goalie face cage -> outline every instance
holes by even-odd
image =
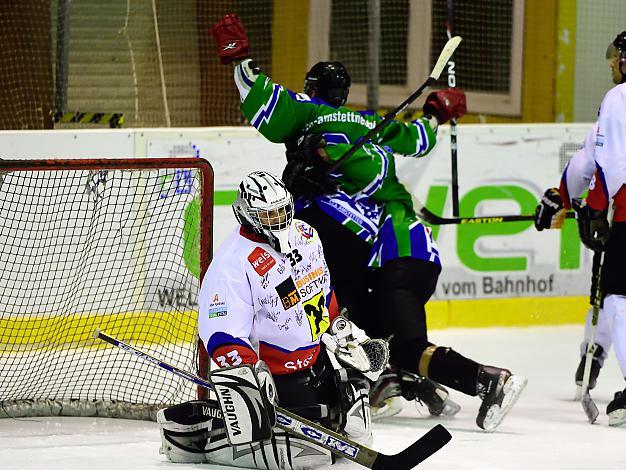
[[[0,371],[0,417],[59,415],[154,419],[157,409],[197,397],[198,392],[185,381],[91,337],[96,326],[141,347],[183,369],[206,371],[208,360],[197,339],[198,290],[211,258],[213,209],[213,170],[208,162],[200,158],[136,159],[46,160],[0,161]]]

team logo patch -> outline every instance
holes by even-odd
[[[295,284],[293,280],[290,275],[287,279],[276,286],[276,290],[280,298],[282,304],[285,310],[288,310],[299,302],[300,302],[301,298],[296,288]]]
[[[312,239],[314,235],[314,232],[312,227],[307,225],[300,221],[297,221],[295,224],[296,229],[300,233],[302,237],[308,240]]]
[[[248,256],[248,260],[252,266],[259,276],[262,276],[268,271],[276,264],[276,260],[264,249],[260,247],[256,247]]]
[[[305,313],[306,313],[311,329],[312,341],[316,341],[322,333],[323,333],[328,329],[330,322],[329,313],[326,307],[324,293],[320,291],[318,294],[303,303]]]

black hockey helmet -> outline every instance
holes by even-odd
[[[308,71],[305,77],[304,89],[304,93],[314,96],[323,100],[334,107],[340,107],[346,102],[351,84],[351,79],[346,69],[342,63],[338,62],[318,62]]]
[[[622,82],[626,81],[626,72],[622,72],[622,65],[626,63],[626,31],[622,31],[624,32],[619,33],[614,40],[609,46],[607,50],[607,58],[611,57],[613,47],[617,50],[617,54],[619,63],[619,69],[622,76]]]

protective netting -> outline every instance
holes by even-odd
[[[124,169],[100,168],[73,170],[8,171],[6,161],[0,164],[0,400],[0,415],[39,414],[33,402],[73,403],[82,408],[80,401],[117,403],[117,407],[135,404],[140,406],[171,404],[197,397],[194,386],[176,376],[91,337],[96,327],[122,340],[141,347],[161,359],[188,371],[198,371],[197,323],[201,244],[211,244],[208,227],[211,217],[202,220],[201,211],[211,207],[211,194],[204,194],[212,179],[208,165],[134,170],[132,160],[126,160]],[[100,409],[99,415],[120,414]],[[205,264],[210,250],[204,248]]]
[[[453,32],[465,38],[454,57],[458,85],[471,94],[470,113],[515,116],[521,115],[520,97],[538,95],[532,107],[541,106],[546,84],[524,75],[525,70],[541,64],[547,77],[566,71],[570,83],[575,75],[573,120],[592,120],[597,104],[610,84],[603,55],[609,41],[623,28],[623,4],[618,0],[591,3],[579,1],[546,8],[538,4],[508,0],[436,0],[428,1],[392,0],[175,0],[26,0],[19,2],[0,2],[0,89],[0,129],[32,129],[58,127],[110,126],[137,127],[164,127],[244,125],[230,67],[218,63],[209,29],[228,11],[240,15],[250,39],[250,53],[260,67],[276,81],[295,91],[301,91],[306,70],[318,60],[341,60],[354,78],[349,104],[359,108],[366,104],[365,89],[374,69],[367,56],[372,46],[379,51],[379,79],[370,79],[380,86],[380,108],[392,109],[425,80],[446,39],[446,25],[450,4],[453,11]],[[570,55],[575,63],[554,63],[553,55]],[[558,92],[572,101],[570,85],[561,83]],[[372,21],[380,23],[380,39],[373,34]],[[445,74],[436,86],[445,87]],[[374,4],[378,4],[378,13],[372,14]]]

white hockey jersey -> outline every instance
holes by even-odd
[[[596,167],[596,173],[589,184],[589,196],[587,200],[590,206],[596,209],[605,209],[611,199],[615,199],[616,207],[614,221],[626,221],[626,191],[621,189],[626,183],[626,82],[609,89],[602,102],[599,113],[594,156]]]
[[[257,358],[265,360],[273,374],[286,374],[309,368],[315,361],[319,352],[320,335],[328,328],[330,320],[328,307],[332,297],[329,272],[323,254],[322,246],[316,231],[303,221],[294,219],[289,235],[291,252],[287,254],[279,253],[260,237],[241,226],[234,230],[218,249],[203,280],[199,297],[199,334],[209,354],[220,367],[256,362]]]
[[[588,187],[591,179],[596,170],[594,158],[595,144],[597,129],[597,123],[595,123],[586,135],[584,142],[581,148],[573,154],[563,172],[559,191],[564,202],[566,208],[571,208],[571,199],[580,196]]]

